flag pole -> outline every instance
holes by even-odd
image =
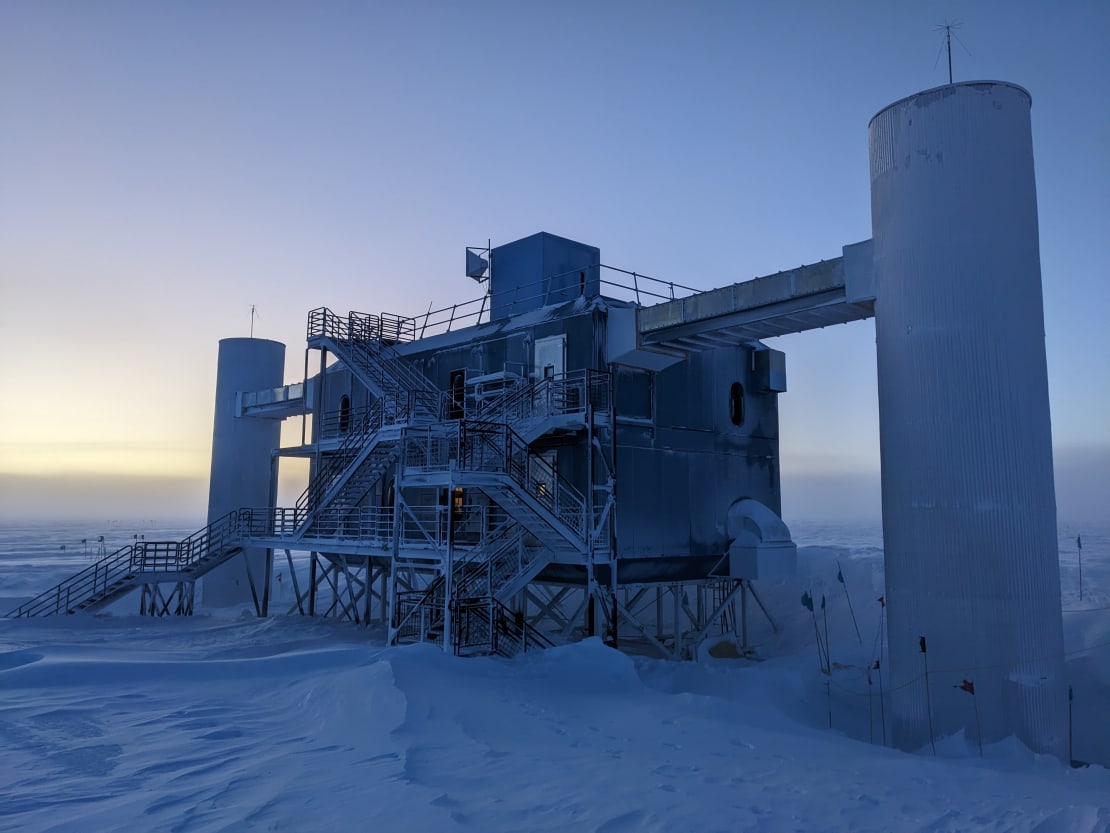
[[[838,569],[837,578],[843,587],[851,616],[857,635],[858,642],[862,645],[862,638],[849,593],[842,571],[839,559],[837,565]]]
[[[885,698],[880,661],[876,659],[874,668],[878,671],[880,703],[880,712],[882,731],[883,744],[885,747],[887,740],[885,721]]]
[[[829,728],[832,729],[831,688],[831,648],[829,637],[826,601],[826,597],[822,593],[821,607],[823,614],[825,633],[826,669],[826,688]]]
[[[873,744],[874,740],[873,723],[873,699],[872,682],[871,669],[869,668],[867,672],[868,693],[869,707],[869,743]]]
[[[975,719],[976,723],[978,747],[981,759],[983,755],[982,735],[980,719],[977,699],[975,696],[975,689],[973,681],[965,678],[961,683],[953,687],[968,693],[972,696]]]
[[[827,664],[826,653],[823,651],[819,628],[816,617],[812,596],[807,590],[801,597],[801,602],[803,606],[810,610],[815,630],[815,635],[817,647],[819,655],[819,665],[824,672]]]
[[[931,710],[931,697],[929,683],[929,676],[927,660],[927,648],[925,636],[919,636],[919,647],[923,657],[927,712],[930,739],[933,755],[936,755],[934,731]]]
[[[1069,754],[1068,752],[1069,765],[1074,766],[1073,743],[1073,688],[1069,684],[1068,693],[1068,742]]]
[[[973,693],[973,700],[976,723],[978,743],[979,753],[981,758],[984,758],[983,747],[983,743],[980,719],[977,698],[975,698]]]
[[[813,597],[809,591],[804,591],[801,598],[801,602],[811,613],[815,630],[815,636],[818,650],[820,670],[826,675],[826,690],[829,728],[832,729],[831,692],[831,687],[829,677],[831,673],[831,665],[828,659],[828,647],[826,643],[824,654],[822,650],[821,637],[813,602]],[[824,609],[824,595],[821,602]]]
[[[823,617],[825,636],[826,666],[827,672],[831,674],[831,647],[829,639],[829,635],[826,602],[826,598],[823,593],[821,602],[821,606]]]
[[[1077,535],[1076,541],[1078,553],[1078,570],[1079,592],[1079,600],[1082,601],[1083,597],[1082,565],[1082,547],[1081,536]]]

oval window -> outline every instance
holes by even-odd
[[[342,395],[340,402],[338,423],[339,421],[339,429],[340,433],[345,433],[349,430],[350,420],[350,398],[346,395]]]
[[[731,385],[729,399],[729,409],[731,422],[738,426],[742,424],[744,419],[744,390],[742,384],[738,382],[735,382]]]

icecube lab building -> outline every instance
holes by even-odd
[[[511,652],[581,634],[632,635],[668,655],[681,656],[716,630],[734,628],[741,643],[754,581],[790,574],[796,551],[780,515],[776,396],[785,389],[784,356],[759,342],[763,338],[871,317],[876,319],[890,688],[896,745],[919,749],[933,733],[978,732],[988,741],[1015,734],[1034,749],[1063,756],[1067,737],[1064,665],[1029,94],[1011,83],[973,81],[928,90],[886,107],[869,124],[873,236],[828,261],[706,292],[685,291],[604,266],[595,247],[543,233],[466,257],[468,274],[489,281],[479,301],[416,317],[310,312],[304,380],[283,385],[284,345],[259,339],[227,339],[220,344],[208,527],[182,542],[134,542],[12,612],[16,617],[96,609],[138,587],[145,614],[190,613],[198,577],[210,604],[236,601],[236,584],[266,614],[275,552],[311,552],[308,585],[295,584],[296,607],[304,613],[385,622],[391,641],[432,640],[454,650]],[[278,465],[287,454],[312,461],[308,487],[292,507],[274,505]],[[301,442],[280,448],[280,421],[302,419]],[[973,676],[979,708],[973,713],[957,683]]]

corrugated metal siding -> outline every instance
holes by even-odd
[[[1034,749],[1062,755],[1066,748],[1066,712],[1055,509],[1036,206],[1028,93],[1009,84],[979,84],[947,86],[900,102],[877,115],[870,125],[873,230],[877,286],[876,318],[890,661],[896,744],[917,749],[930,741],[919,636],[927,636],[933,725],[937,736],[962,730],[974,740],[975,714],[969,695],[952,686],[973,679],[985,741],[1015,734]]]

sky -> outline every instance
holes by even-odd
[[[8,2],[0,4],[0,329],[9,345],[0,357],[0,517],[61,516],[204,518],[217,344],[222,337],[248,335],[255,304],[254,335],[287,343],[287,381],[303,377],[305,318],[312,307],[411,314],[472,299],[479,291],[463,272],[463,246],[506,242],[543,230],[600,246],[604,263],[706,289],[839,255],[843,245],[871,237],[866,127],[872,115],[896,99],[947,81],[938,23],[960,22],[953,57],[955,80],[1000,79],[1030,90],[1039,205],[1046,340],[1060,516],[1098,517],[1110,503],[1110,107],[1110,4],[1093,2],[758,3],[566,2],[562,3]],[[861,322],[773,340],[788,356],[789,391],[780,398],[785,516],[820,518],[877,517],[879,460],[873,322]]]

